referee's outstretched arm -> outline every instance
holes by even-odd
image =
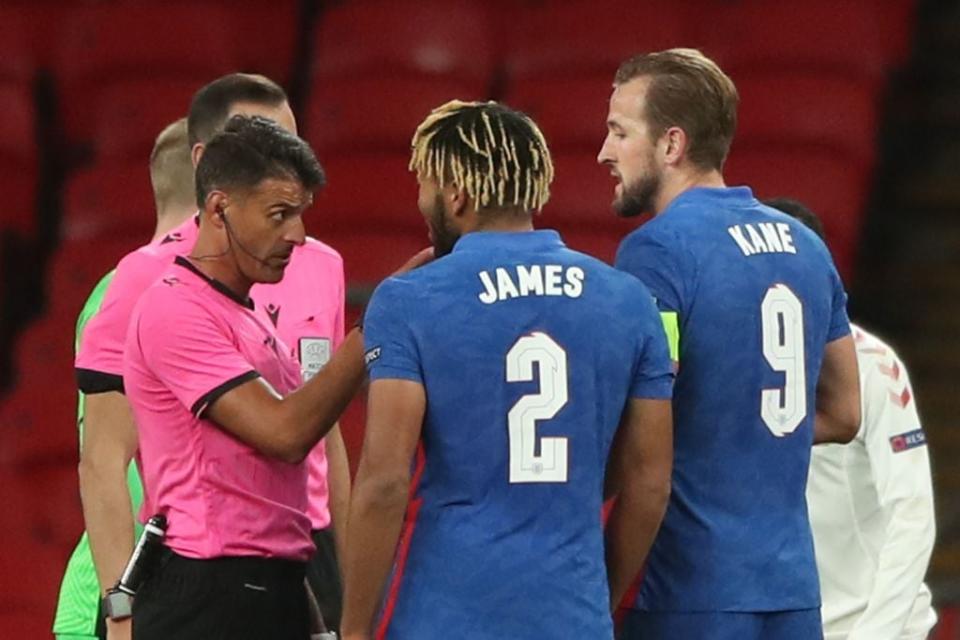
[[[309,381],[286,397],[281,397],[261,376],[250,380],[221,395],[202,411],[206,417],[265,455],[291,463],[300,463],[319,440],[329,432],[365,379],[363,356],[363,339],[359,328],[349,333],[330,361]]]

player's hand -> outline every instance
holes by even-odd
[[[394,276],[403,274],[430,262],[434,259],[434,251],[433,246],[420,251],[409,259],[397,270],[392,274]]]
[[[372,635],[365,633],[351,633],[342,636],[340,640],[372,640]]]
[[[120,621],[115,621],[108,619],[106,622],[106,636],[107,640],[131,640],[132,636],[132,618],[128,618]]]

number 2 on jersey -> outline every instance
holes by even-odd
[[[761,305],[761,314],[763,353],[773,370],[784,374],[784,387],[761,390],[761,416],[768,428],[775,436],[780,437],[793,433],[807,415],[803,312],[802,303],[788,287],[782,284],[776,284],[767,290]]]
[[[547,334],[540,332],[534,332],[529,335],[521,337],[508,352],[506,358],[506,382],[529,382],[533,380],[533,364],[538,364],[540,388],[539,393],[524,395],[513,405],[508,414],[509,464],[509,483],[561,483],[567,481],[568,461],[568,439],[564,437],[545,437],[540,439],[540,454],[536,453],[536,424],[538,420],[548,420],[554,417],[568,401],[568,381],[566,351]]]

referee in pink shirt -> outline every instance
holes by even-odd
[[[249,638],[306,640],[311,630],[305,576],[305,563],[314,549],[307,509],[307,455],[334,423],[364,378],[360,332],[352,331],[328,363],[301,387],[301,368],[248,294],[253,284],[280,281],[294,247],[306,242],[302,216],[325,177],[309,145],[268,119],[237,116],[208,145],[196,170],[197,199],[201,210],[198,239],[190,255],[177,258],[163,277],[143,293],[131,318],[124,355],[124,386],[137,424],[147,512],[165,514],[168,523],[165,555],[134,601],[133,633],[137,639]]]

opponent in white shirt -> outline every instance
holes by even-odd
[[[923,640],[936,622],[929,589],[923,582],[934,543],[935,523],[931,471],[926,443],[907,370],[893,349],[858,326],[852,325],[860,374],[862,424],[855,439],[847,445],[820,445],[813,447],[807,490],[807,497],[821,588],[824,640]],[[779,198],[765,203],[799,219],[823,238],[823,228],[816,216],[798,202]]]
[[[807,495],[821,588],[825,640],[922,640],[938,619],[931,605],[931,593],[923,581],[934,543],[935,523],[931,474],[925,435],[922,429],[907,371],[893,349],[859,327],[853,326],[860,372],[863,421],[855,440],[847,445],[826,445],[813,447]]]

